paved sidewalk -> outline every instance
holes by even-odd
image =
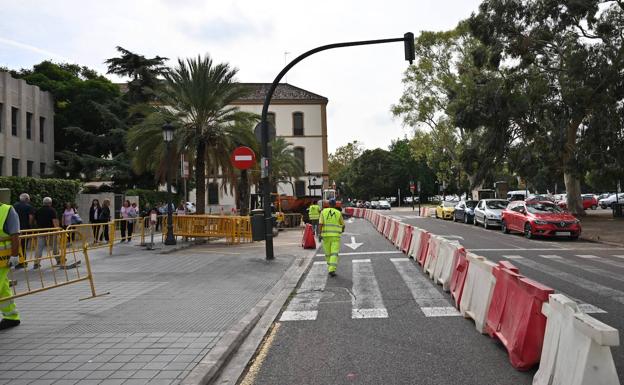
[[[587,210],[585,217],[581,218],[582,230],[581,238],[588,240],[607,243],[624,246],[624,218],[614,218],[611,210],[598,209],[596,210]]]
[[[94,250],[90,252],[97,293],[110,291],[110,295],[79,301],[90,294],[88,284],[84,282],[21,298],[16,301],[22,317],[22,325],[0,333],[0,384],[178,384],[215,345],[228,329],[250,311],[280,279],[296,258],[311,252],[299,247],[300,231],[288,231],[276,238],[276,259],[269,263],[264,260],[264,243],[231,246],[208,244],[164,254],[160,251],[147,251],[137,245],[115,245],[114,256],[108,256],[108,250]]]

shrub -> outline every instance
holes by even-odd
[[[11,192],[11,202],[5,202],[12,204],[19,200],[19,195],[27,192],[30,196],[32,204],[35,208],[41,207],[43,198],[47,196],[51,197],[53,201],[53,206],[59,215],[62,214],[64,202],[75,202],[76,196],[80,190],[81,186],[80,182],[76,180],[52,179],[43,179],[28,177],[0,177],[0,188],[8,188]]]

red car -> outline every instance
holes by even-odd
[[[596,196],[592,194],[584,194],[583,193],[582,198],[583,209],[586,210],[590,209],[595,210],[598,206],[598,200]],[[567,210],[567,204],[566,200],[562,200],[557,202],[557,205],[561,208],[565,210]]]
[[[504,233],[508,233],[511,231],[517,231],[523,233],[526,238],[532,238],[536,236],[555,237],[553,236],[567,236],[575,241],[581,235],[581,225],[579,220],[569,213],[565,212],[554,203],[545,201],[517,201],[510,203],[506,209],[502,212],[501,219],[502,221],[501,228]]]

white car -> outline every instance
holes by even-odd
[[[475,226],[482,225],[487,229],[491,226],[501,226],[501,216],[502,212],[507,206],[509,202],[507,200],[497,199],[481,199],[474,210],[474,222]]]
[[[385,200],[381,200],[380,202],[379,200],[379,209],[390,210],[391,210],[391,206],[389,202]]]
[[[370,204],[371,209],[378,209],[379,207],[379,201],[371,201]]]
[[[617,200],[616,198],[616,194],[612,194],[607,198],[601,199],[599,200],[599,204],[603,209],[610,208],[612,204],[618,201],[618,199],[620,203],[624,203],[624,193],[619,193],[621,194],[617,194]]]
[[[196,213],[196,208],[195,203],[191,202],[187,202],[186,201],[185,206],[187,213],[192,214]]]

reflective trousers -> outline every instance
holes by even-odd
[[[322,240],[323,250],[324,248],[325,257],[328,267],[328,272],[335,272],[338,264],[340,245],[341,237],[324,237]]]
[[[10,288],[9,283],[9,276],[8,278],[9,268],[7,267],[0,267],[0,310],[3,318],[13,320],[19,320],[19,314],[17,311],[16,306],[13,300],[7,300],[3,301],[2,298],[11,296],[13,294]]]

